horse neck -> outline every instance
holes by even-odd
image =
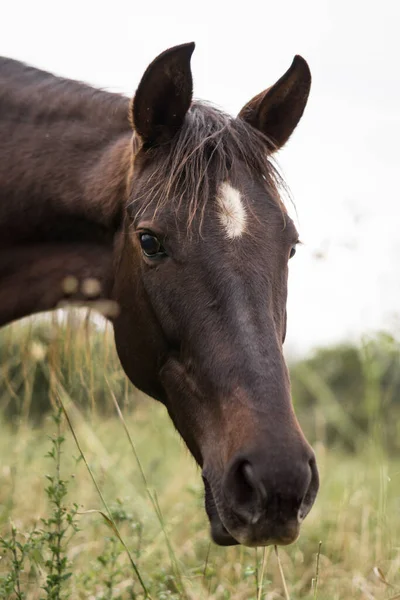
[[[123,202],[126,197],[127,181],[132,160],[132,145],[128,119],[121,121],[121,107],[114,124],[110,115],[103,115],[103,120],[81,119],[76,122],[67,118],[36,119],[28,115],[16,123],[5,115],[0,121],[0,232],[0,325],[29,314],[54,308],[66,299],[80,302],[87,300],[88,281],[96,280],[98,285],[91,288],[91,296],[108,299],[112,285],[114,236],[120,224]],[[65,281],[70,281],[70,288],[65,288]],[[128,111],[128,100],[123,103]]]
[[[117,225],[120,217],[122,204],[126,196],[126,184],[132,158],[130,134],[128,133],[105,144],[101,144],[91,151],[79,147],[79,140],[69,148],[62,147],[61,151],[56,140],[46,157],[42,158],[41,148],[35,148],[32,160],[21,160],[12,164],[7,160],[1,161],[0,174],[0,247],[10,246],[34,242],[43,243],[54,241],[73,241],[93,239],[103,240]]]

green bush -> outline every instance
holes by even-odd
[[[292,390],[296,411],[308,438],[313,442],[321,439],[329,446],[336,445],[353,452],[370,441],[377,442],[389,453],[400,453],[400,343],[390,336],[382,333],[356,344],[349,343],[316,350],[311,357],[296,362],[291,365]]]

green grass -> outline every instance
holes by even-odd
[[[54,504],[46,491],[48,480],[57,470],[56,462],[47,456],[59,434],[52,418],[46,415],[38,427],[37,420],[28,418],[33,369],[39,370],[53,379],[46,392],[54,402],[60,389],[64,390],[63,400],[86,461],[111,513],[111,517],[131,555],[130,560],[107,517],[107,513],[65,420],[61,424],[63,441],[60,458],[60,477],[66,484],[67,496],[62,500],[66,514],[72,513],[76,502],[78,531],[64,541],[69,576],[59,598],[100,600],[143,598],[144,592],[130,561],[135,564],[151,597],[158,600],[185,598],[192,599],[272,600],[276,598],[335,600],[396,598],[400,590],[400,457],[388,451],[380,436],[354,430],[361,439],[350,452],[338,442],[328,448],[327,426],[318,428],[321,419],[317,414],[310,430],[318,431],[314,443],[321,477],[321,489],[315,506],[303,525],[301,537],[293,546],[279,549],[279,557],[287,589],[287,596],[274,549],[220,548],[210,542],[200,473],[173,427],[163,407],[125,386],[119,372],[114,374],[116,396],[125,406],[126,424],[134,444],[140,468],[109,393],[107,410],[97,410],[95,404],[101,377],[108,377],[107,365],[117,368],[114,354],[105,335],[103,346],[86,339],[81,329],[72,344],[64,330],[58,328],[53,348],[68,346],[69,359],[74,366],[70,374],[49,359],[49,350],[32,352],[27,340],[39,343],[33,332],[23,332],[25,343],[19,328],[6,332],[13,341],[18,337],[26,376],[20,387],[20,410],[0,423],[0,538],[27,545],[20,569],[20,587],[25,599],[46,599],[46,549],[36,547],[30,538],[31,532],[43,530],[43,519],[48,520],[54,516]],[[13,570],[13,552],[0,550],[0,578],[6,578]],[[84,389],[86,399],[95,401],[82,407],[77,402]],[[73,373],[73,394],[64,384]],[[315,587],[317,557],[320,543],[318,583]],[[108,383],[103,379],[102,398],[104,402]],[[307,421],[309,414],[299,412],[300,421]],[[19,597],[14,593],[7,593],[10,600]],[[12,393],[13,380],[9,378],[8,385]],[[367,394],[374,411],[376,405]]]
[[[400,491],[400,463],[375,454],[374,449],[359,458],[328,452],[321,446],[317,451],[321,477],[321,491],[316,505],[304,524],[301,538],[296,544],[279,552],[291,598],[312,598],[311,583],[314,576],[318,541],[322,541],[318,593],[319,599],[388,598],[390,590],[373,573],[374,567],[379,567],[389,582],[400,587],[400,552],[398,546],[400,535],[399,503]],[[167,535],[188,598],[257,598],[254,572],[263,552],[240,548],[223,549],[209,544],[208,526],[202,506],[202,487],[199,473],[170,424],[163,408],[150,401],[127,420],[151,489],[156,491]],[[75,430],[95,477],[117,520],[121,533],[134,556],[141,574],[154,598],[177,589],[176,565],[172,564],[170,554],[160,522],[149,499],[128,442],[117,419],[87,421],[70,405]],[[0,475],[0,519],[2,534],[6,534],[10,518],[19,532],[29,532],[51,509],[45,490],[45,477],[50,467],[45,456],[49,448],[49,436],[56,432],[51,420],[40,430],[25,428],[15,433],[3,424],[0,445],[2,464]],[[77,462],[78,452],[67,429],[61,470],[64,478],[72,478],[69,484],[69,502],[79,503],[78,523],[80,530],[70,542],[68,555],[73,564],[73,576],[70,582],[73,598],[89,598],[87,585],[100,592],[105,583],[98,559],[106,553],[112,531],[99,513],[88,511],[104,509],[82,461]],[[268,551],[268,561],[265,569],[263,598],[282,597],[282,584],[274,554]],[[122,548],[117,559],[121,572],[114,586],[117,590],[134,576]],[[29,598],[42,597],[33,583]],[[176,592],[165,597],[186,597]],[[0,568],[3,573],[8,566],[2,561]]]

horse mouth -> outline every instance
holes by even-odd
[[[238,545],[239,543],[229,532],[224,525],[219,515],[211,488],[211,487],[207,479],[203,475],[203,479],[205,490],[205,508],[209,519],[211,530],[211,537],[215,543],[221,546],[227,546]]]
[[[211,521],[210,520],[211,530],[211,537],[215,543],[221,546],[231,546],[240,544],[228,531],[223,524],[218,516]]]

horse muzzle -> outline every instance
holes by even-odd
[[[294,542],[299,536],[301,524],[313,505],[318,489],[319,481],[315,458],[310,448],[309,456],[292,464],[269,462],[267,456],[262,460],[260,453],[241,453],[234,457],[220,478],[213,470],[205,465],[203,476],[206,494],[206,510],[210,521],[212,538],[218,545],[227,545],[242,544],[247,546],[286,545]]]

